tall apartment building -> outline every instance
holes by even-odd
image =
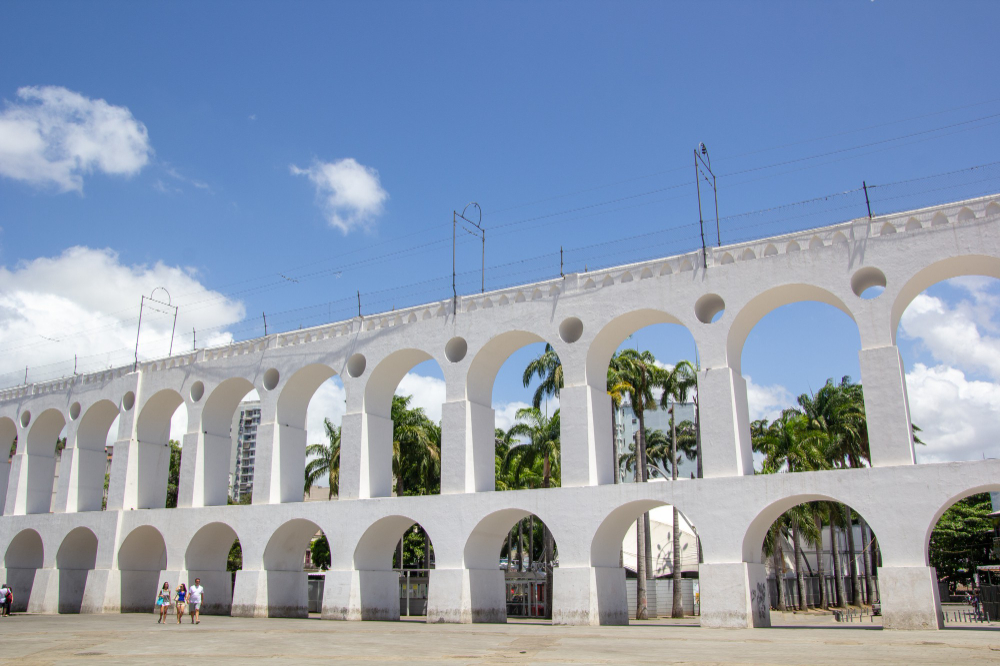
[[[239,502],[241,498],[251,494],[253,489],[254,470],[256,449],[256,437],[261,415],[260,401],[247,401],[241,403],[235,412],[231,430],[232,444],[231,465],[232,473],[230,485],[230,496],[234,502]]]

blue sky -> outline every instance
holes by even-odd
[[[27,364],[38,380],[68,373],[75,352],[85,369],[129,361],[139,295],[164,284],[180,307],[176,348],[190,349],[193,326],[200,346],[262,335],[261,312],[267,312],[270,330],[288,330],[352,316],[359,287],[365,313],[450,297],[450,216],[472,199],[481,204],[488,233],[486,288],[557,275],[559,247],[566,247],[567,271],[667,255],[697,247],[691,149],[704,141],[719,175],[719,206],[724,217],[856,188],[927,176],[992,162],[1000,152],[1000,98],[991,82],[1000,58],[989,32],[1000,12],[994,3],[857,2],[497,3],[85,3],[6,2],[0,11],[0,197],[0,379],[17,384]],[[938,299],[900,342],[909,370],[921,385],[924,422],[943,440],[956,431],[927,385],[973,391],[982,427],[940,450],[954,458],[994,452],[1000,376],[981,355],[951,355],[939,328],[964,313],[987,350],[993,344],[995,284],[966,283],[936,287],[927,298]],[[749,336],[743,366],[756,389],[754,408],[763,415],[831,377],[858,376],[857,332],[846,316],[825,306],[803,304],[776,311]],[[657,326],[631,340],[667,361],[693,354],[687,333]],[[732,217],[722,224],[722,241],[786,231],[803,222],[773,214],[761,228]],[[497,382],[498,408],[527,399],[516,380],[532,349],[514,355]],[[479,251],[471,237],[460,246],[460,290],[478,290]],[[143,355],[163,353],[170,321],[151,317]],[[24,117],[57,127],[40,148],[25,144]],[[851,206],[807,219],[821,225],[865,214],[856,197]],[[421,368],[414,382],[432,395],[433,368]],[[981,184],[945,190],[941,197],[976,195]],[[76,144],[57,131],[89,122]],[[912,200],[883,200],[876,198],[876,213]]]

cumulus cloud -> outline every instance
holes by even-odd
[[[901,338],[915,340],[918,351],[926,352],[933,360],[933,364],[915,363],[906,375],[911,420],[923,431],[918,435],[927,445],[915,448],[918,459],[923,462],[979,459],[983,457],[1000,457],[1000,330],[994,318],[1000,304],[995,280],[977,277],[953,279],[946,284],[959,290],[962,296],[953,302],[924,293],[918,296],[905,311],[900,323]]]
[[[0,386],[21,383],[27,365],[29,382],[73,374],[75,354],[79,373],[124,365],[133,360],[140,299],[160,286],[166,289],[179,309],[173,351],[191,349],[191,328],[198,328],[198,347],[226,344],[233,338],[226,328],[244,317],[243,305],[203,286],[193,270],[159,263],[152,265],[126,265],[113,250],[72,247],[56,257],[43,257],[18,264],[14,268],[0,267],[0,348],[4,351],[0,367]],[[139,348],[140,359],[167,355],[174,316],[148,308],[144,311]],[[157,291],[156,298],[165,299],[164,291]]]
[[[917,363],[907,375],[907,382],[911,419],[922,431],[917,435],[928,445],[915,447],[919,462],[937,462],[1000,457],[1000,385],[987,381],[969,380],[961,370],[945,366],[930,367]]]
[[[152,151],[145,125],[136,119],[127,107],[114,106],[101,99],[92,99],[59,86],[23,87],[17,91],[17,101],[7,103],[0,115],[0,175],[39,186],[50,186],[62,191],[83,191],[83,176],[98,171],[110,175],[129,176],[136,174],[149,162]]]
[[[749,417],[751,421],[762,419],[773,420],[779,417],[782,411],[797,404],[795,398],[785,387],[776,384],[768,386],[754,384],[750,376],[746,376]]]
[[[308,169],[290,165],[291,174],[307,176],[315,187],[317,199],[323,209],[329,224],[346,234],[357,228],[368,228],[381,213],[389,194],[382,188],[377,170],[362,165],[352,158],[347,158],[332,162],[315,161]]]

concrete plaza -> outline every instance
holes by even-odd
[[[218,616],[206,616],[199,625],[158,625],[153,614],[39,615],[26,614],[0,619],[0,652],[7,663],[36,664],[91,664],[95,663],[148,664],[173,662],[186,664],[309,663],[452,663],[456,664],[521,663],[623,664],[627,663],[850,664],[995,664],[1000,662],[1000,625],[969,625],[942,631],[885,632],[867,621],[850,625],[833,623],[831,616],[774,614],[772,629],[710,629],[697,627],[693,621],[660,620],[626,626],[570,627],[514,622],[503,625],[431,625],[421,622],[336,622],[296,619],[247,619]]]

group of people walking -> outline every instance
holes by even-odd
[[[178,585],[172,597],[169,582],[164,582],[157,596],[156,605],[159,611],[158,623],[166,624],[169,611],[171,606],[175,606],[177,622],[179,625],[185,612],[189,608],[192,624],[200,624],[200,609],[204,594],[204,589],[201,584],[200,578],[196,578],[194,583],[189,590],[183,582]]]
[[[13,587],[8,586],[5,582],[0,587],[0,616],[9,617],[11,613],[11,606],[13,602],[13,598],[14,592]]]

